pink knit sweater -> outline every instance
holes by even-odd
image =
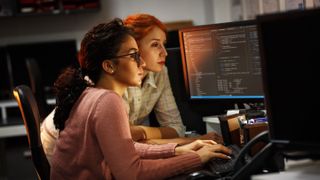
[[[145,180],[150,179],[162,179],[201,167],[201,162],[199,156],[194,153],[190,153],[178,156],[174,156],[174,149],[177,144],[157,145],[151,145],[136,143],[132,142],[128,121],[128,116],[120,96],[109,90],[93,88],[87,88],[82,94],[73,108],[67,121],[65,128],[60,134],[52,160],[51,175],[51,179],[73,179],[106,179],[129,180],[141,179]]]

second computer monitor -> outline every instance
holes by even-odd
[[[26,59],[34,59],[38,63],[40,70],[42,82],[44,89],[49,96],[53,95],[52,89],[54,82],[58,76],[64,69],[70,65],[77,66],[77,53],[76,40],[68,40],[58,41],[42,42],[8,45],[6,48],[7,52],[7,58],[11,63],[12,71],[10,75],[12,79],[12,85],[15,86],[22,84],[30,85],[30,82],[26,65]]]
[[[220,101],[229,100],[236,102],[263,102],[263,93],[259,49],[258,44],[257,29],[255,21],[243,21],[241,22],[235,22],[200,26],[196,26],[179,30],[180,45],[184,70],[184,77],[186,89],[189,95],[190,99],[220,100]]]

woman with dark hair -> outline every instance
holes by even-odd
[[[217,145],[212,141],[199,141],[183,146],[177,146],[177,144],[151,145],[136,143],[131,138],[128,116],[123,101],[122,96],[128,86],[137,86],[141,84],[145,62],[140,57],[138,46],[128,27],[124,26],[121,20],[115,19],[110,22],[97,25],[87,33],[81,43],[80,58],[80,69],[68,68],[59,76],[55,83],[55,87],[57,91],[57,105],[54,116],[54,125],[60,132],[51,162],[51,179],[115,179],[119,180],[148,179],[162,179],[196,169],[213,157],[227,158],[231,151],[222,145]]]

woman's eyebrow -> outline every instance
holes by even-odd
[[[130,48],[130,50],[133,50],[138,51],[138,49],[136,48]]]
[[[132,51],[137,52],[139,50],[135,48],[131,48],[127,50],[127,52],[131,52]]]
[[[153,38],[155,39],[151,39],[151,41],[160,41],[161,43],[161,39]],[[167,41],[166,38],[163,42],[164,43],[168,42]]]

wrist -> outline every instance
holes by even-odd
[[[175,154],[176,156],[179,155],[184,154],[181,152],[183,152],[182,148],[180,146],[176,146],[175,150]]]
[[[160,139],[162,138],[161,131],[160,132],[159,128],[152,127],[140,126],[139,127],[143,130],[144,134],[144,138],[147,139]]]
[[[143,128],[139,126],[131,126],[130,129],[131,127],[130,131],[131,130],[132,139],[135,141],[142,141],[147,139],[146,134]]]

